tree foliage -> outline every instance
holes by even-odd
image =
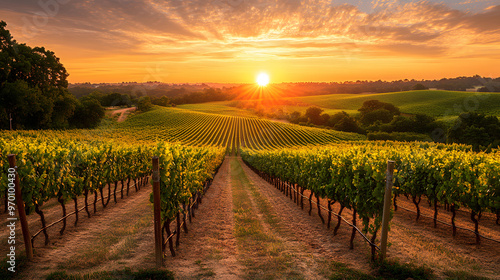
[[[88,98],[83,98],[76,108],[75,112],[70,121],[76,128],[93,128],[97,127],[100,123],[101,119],[105,116],[105,110],[104,108],[97,99],[86,97]]]
[[[419,84],[415,84],[412,88],[414,90],[428,90],[429,88],[420,83]]]
[[[140,98],[139,98],[137,102],[137,110],[144,112],[145,112],[151,109],[153,105],[152,106],[151,98],[148,96],[144,96]]]
[[[450,142],[468,144],[474,146],[477,150],[482,147],[495,146],[500,146],[500,120],[495,116],[487,116],[483,114],[473,113],[462,113],[456,121],[453,127],[450,128],[448,135],[448,139]]]
[[[312,106],[307,109],[305,114],[311,123],[318,125],[321,125],[322,123],[322,119],[321,114],[323,111],[324,110],[320,108],[315,106]]]
[[[74,113],[78,102],[67,90],[68,84],[67,80],[68,74],[66,70],[55,53],[42,47],[32,47],[16,42],[6,28],[7,24],[0,20],[0,127],[5,128],[9,127],[8,120],[11,115],[14,128],[36,129],[45,128],[64,128],[70,126],[69,120]]]

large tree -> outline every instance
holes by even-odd
[[[310,122],[314,124],[319,125],[323,124],[323,120],[321,116],[321,114],[323,111],[324,110],[320,108],[315,106],[312,106],[307,109],[305,114],[308,118]]]
[[[490,146],[496,147],[500,145],[500,120],[495,116],[487,116],[483,114],[469,112],[467,113],[462,113],[455,122],[454,126],[449,129],[448,135],[448,139],[450,142],[467,144],[472,146],[477,149]]]
[[[73,114],[78,101],[67,91],[68,84],[67,80],[68,74],[66,70],[54,53],[42,47],[32,47],[16,42],[6,28],[6,22],[0,21],[0,102],[1,128],[8,128],[8,116],[12,115],[15,127],[32,129],[47,128],[63,128],[69,125],[68,120]]]

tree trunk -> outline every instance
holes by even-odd
[[[114,200],[115,204],[117,203],[116,192],[117,187],[118,185],[118,181],[115,181],[114,184],[114,190],[113,192],[114,196]]]
[[[111,183],[108,183],[108,195],[106,203],[107,206],[109,202],[110,202],[111,196]]]
[[[84,193],[85,201],[85,209],[88,216],[89,219],[91,216],[91,215],[88,208],[88,192],[89,192],[87,188]]]
[[[301,197],[300,202],[301,208],[303,211],[304,207],[303,198],[304,198],[303,194],[305,190],[305,189],[301,187]]]
[[[124,184],[124,180],[121,180],[121,199],[123,199],[124,195],[123,196]]]
[[[418,221],[420,217],[420,211],[419,204],[421,200],[421,196],[418,197],[418,201],[417,198],[417,196],[412,196],[412,200],[413,202],[416,207],[417,214],[416,219],[416,221]]]
[[[351,250],[354,249],[354,240],[356,232],[356,228],[355,230],[356,224],[356,217],[357,213],[355,209],[354,209],[353,213],[353,217],[352,222],[353,226],[350,241],[350,248]]]
[[[170,227],[170,223],[171,221],[168,217],[166,220],[166,225],[165,230],[166,228],[167,235],[169,246],[170,251],[172,256],[175,257],[176,255],[173,247],[173,243],[171,235]]]
[[[322,224],[325,224],[325,221],[323,217],[322,218],[321,209],[320,200],[318,195],[317,194],[315,195],[317,204],[318,214],[322,222]]]
[[[309,210],[309,215],[311,215],[312,207],[312,199],[313,193],[311,190],[309,198],[310,209]]]
[[[129,176],[127,183],[127,190],[126,195],[129,196],[129,191],[131,178]]]
[[[57,199],[60,204],[61,204],[63,215],[62,213],[63,221],[63,225],[60,231],[61,236],[63,234],[66,227],[67,221],[65,215],[66,217],[66,209],[65,205],[64,200],[61,193],[60,192]]]
[[[79,219],[78,212],[78,208],[77,197],[74,197],[73,200],[74,200],[75,214],[75,221],[74,225],[76,228]]]
[[[453,236],[456,236],[456,230],[455,219],[456,215],[455,206],[453,203],[450,208],[451,208],[452,216],[451,220],[452,226]]]
[[[341,204],[340,207],[340,209],[338,213],[338,221],[336,227],[334,229],[334,235],[337,235],[338,230],[340,226],[342,218],[341,220],[341,216],[342,212],[343,211],[345,207]]]
[[[47,231],[45,227],[46,227],[46,223],[44,215],[42,210],[39,209],[39,205],[37,204],[35,204],[35,211],[40,217],[43,230],[43,233],[45,237],[45,245],[46,247],[49,243],[49,237]]]
[[[371,241],[370,239],[371,243],[373,243],[369,245],[371,245],[371,257],[372,261],[375,261],[376,255],[376,247],[373,245],[372,244],[375,244],[376,238],[378,231],[378,229],[377,229],[372,236]]]
[[[476,220],[476,212],[472,210],[471,213],[471,219],[474,223],[475,227],[474,233],[475,231],[476,239],[476,244],[480,244],[480,237],[478,229],[479,225],[479,222],[477,218]],[[481,212],[478,212],[479,216],[481,215]]]
[[[97,190],[95,190],[94,193],[94,203],[93,201],[94,214],[95,214],[97,210],[96,211],[96,206],[98,198],[96,197],[98,197]]]

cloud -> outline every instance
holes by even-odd
[[[29,0],[3,1],[0,10],[15,38],[22,42],[26,40],[47,46],[64,47],[74,56],[91,58],[113,56],[136,61],[142,58],[154,61],[171,61],[194,62],[205,60],[236,61],[257,59],[310,58],[341,56],[350,57],[409,57],[450,58],[489,55],[500,48],[500,5],[492,6],[475,12],[453,8],[448,0],[442,2],[394,0],[375,0],[360,5],[361,1],[342,2],[327,0],[74,0],[55,6],[43,6],[38,3],[59,3],[63,0],[33,1]]]
[[[487,9],[486,12],[469,16],[464,19],[464,23],[470,28],[480,33],[484,32],[499,31],[500,29],[500,5],[492,6]]]

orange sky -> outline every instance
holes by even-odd
[[[0,8],[0,20],[4,20],[15,39],[33,46],[43,46],[55,52],[70,73],[69,82],[114,82],[131,81],[142,82],[154,80],[165,82],[253,82],[259,72],[267,72],[273,82],[366,80],[425,79],[474,75],[496,77],[500,75],[500,0],[426,1],[382,0],[367,1],[293,0],[172,0],[168,1],[146,0],[51,0],[39,1],[17,0],[4,2]]]

